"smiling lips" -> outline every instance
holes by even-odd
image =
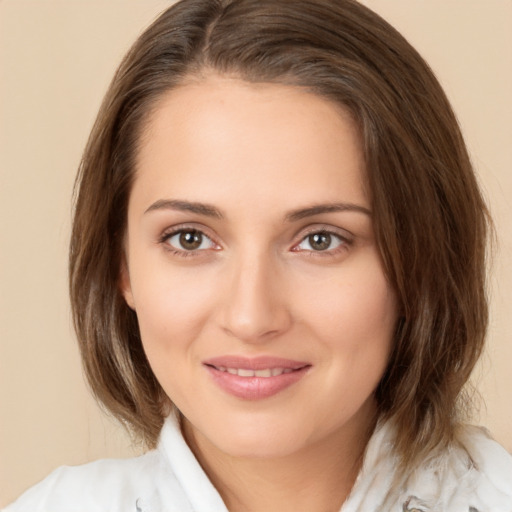
[[[242,368],[227,368],[222,366],[220,367],[215,367],[217,370],[242,377],[262,377],[266,378],[274,376],[278,376],[284,373],[290,373],[295,370],[293,370],[290,368],[268,368],[260,370],[254,370]]]
[[[287,388],[301,379],[312,366],[308,363],[272,357],[245,358],[234,356],[226,356],[207,360],[202,363],[215,382],[221,389],[238,398],[249,400],[257,400],[270,397]]]

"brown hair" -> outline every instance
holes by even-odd
[[[118,287],[127,209],[139,136],[147,116],[163,93],[183,83],[190,76],[200,77],[209,71],[236,76],[251,82],[270,82],[301,86],[348,108],[358,122],[362,136],[372,203],[374,228],[388,278],[400,300],[401,316],[389,365],[375,393],[381,418],[393,420],[397,428],[396,450],[404,470],[452,441],[462,408],[463,388],[482,350],[487,323],[485,288],[485,257],[488,217],[457,122],[441,87],[426,63],[398,32],[370,10],[352,0],[184,0],[169,8],[140,36],[120,66],[107,93],[86,148],[76,181],[76,208],[70,249],[70,289],[74,321],[88,382],[99,401],[151,447],[156,441],[163,422],[166,396],[154,376],[143,351],[135,313],[126,305]]]

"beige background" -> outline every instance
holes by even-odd
[[[100,457],[131,455],[134,451],[123,431],[100,413],[85,389],[70,322],[66,276],[71,187],[81,152],[104,91],[121,56],[140,31],[170,2],[161,0],[0,0],[0,507],[59,465],[80,463]],[[500,244],[493,275],[492,323],[486,357],[476,376],[487,406],[476,420],[489,427],[499,441],[512,451],[512,313],[512,92],[512,0],[365,0],[369,5],[395,25],[425,56],[444,85],[462,124],[476,167],[496,221]]]

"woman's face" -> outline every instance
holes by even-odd
[[[396,297],[384,275],[372,227],[371,206],[364,182],[364,165],[358,132],[348,113],[322,98],[297,88],[273,84],[253,85],[234,79],[212,77],[171,91],[161,98],[143,133],[129,206],[125,265],[121,285],[126,301],[137,313],[144,348],[153,371],[168,396],[186,418],[188,428],[203,444],[235,456],[273,457],[291,454],[319,442],[366,428],[375,409],[373,394],[388,361],[397,314]]]

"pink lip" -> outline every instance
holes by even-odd
[[[226,392],[238,398],[249,400],[257,400],[270,397],[282,391],[302,379],[311,367],[310,363],[268,356],[253,358],[248,358],[237,356],[223,356],[204,360],[203,364],[217,385]],[[218,370],[219,367],[252,370],[259,370],[281,368],[291,370],[291,372],[269,377],[244,377]]]

